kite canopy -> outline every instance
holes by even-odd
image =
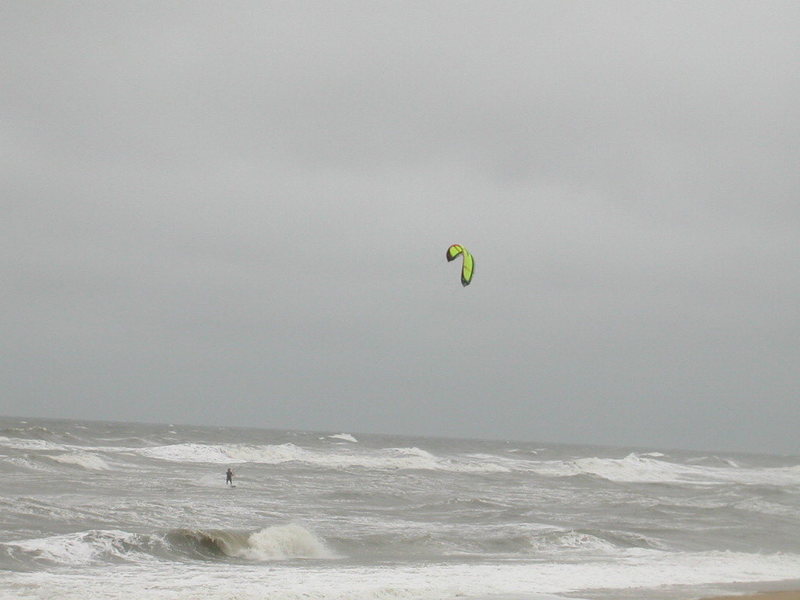
[[[446,256],[448,262],[452,261],[460,255],[463,257],[461,276],[461,281],[463,286],[469,285],[472,279],[474,271],[474,258],[466,248],[458,244],[454,244],[448,248]]]

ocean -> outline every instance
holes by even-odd
[[[712,594],[788,586],[800,577],[800,457],[563,445],[512,441],[463,440],[335,432],[283,431],[217,427],[0,418],[0,599],[455,600],[637,599],[686,600]],[[235,488],[225,485],[225,470],[233,468]]]

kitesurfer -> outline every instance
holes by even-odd
[[[226,472],[226,485],[233,485],[233,472],[231,468],[228,468]]]

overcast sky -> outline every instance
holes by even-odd
[[[326,431],[375,432],[800,454],[800,2],[452,2],[197,2],[44,2],[13,0],[0,3],[0,415],[236,425]],[[458,241],[477,259],[473,284],[462,289],[457,264],[445,262],[445,249]]]

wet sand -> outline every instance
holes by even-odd
[[[791,591],[780,591],[741,595],[729,595],[703,599],[706,600],[800,600],[800,590],[795,590]]]

